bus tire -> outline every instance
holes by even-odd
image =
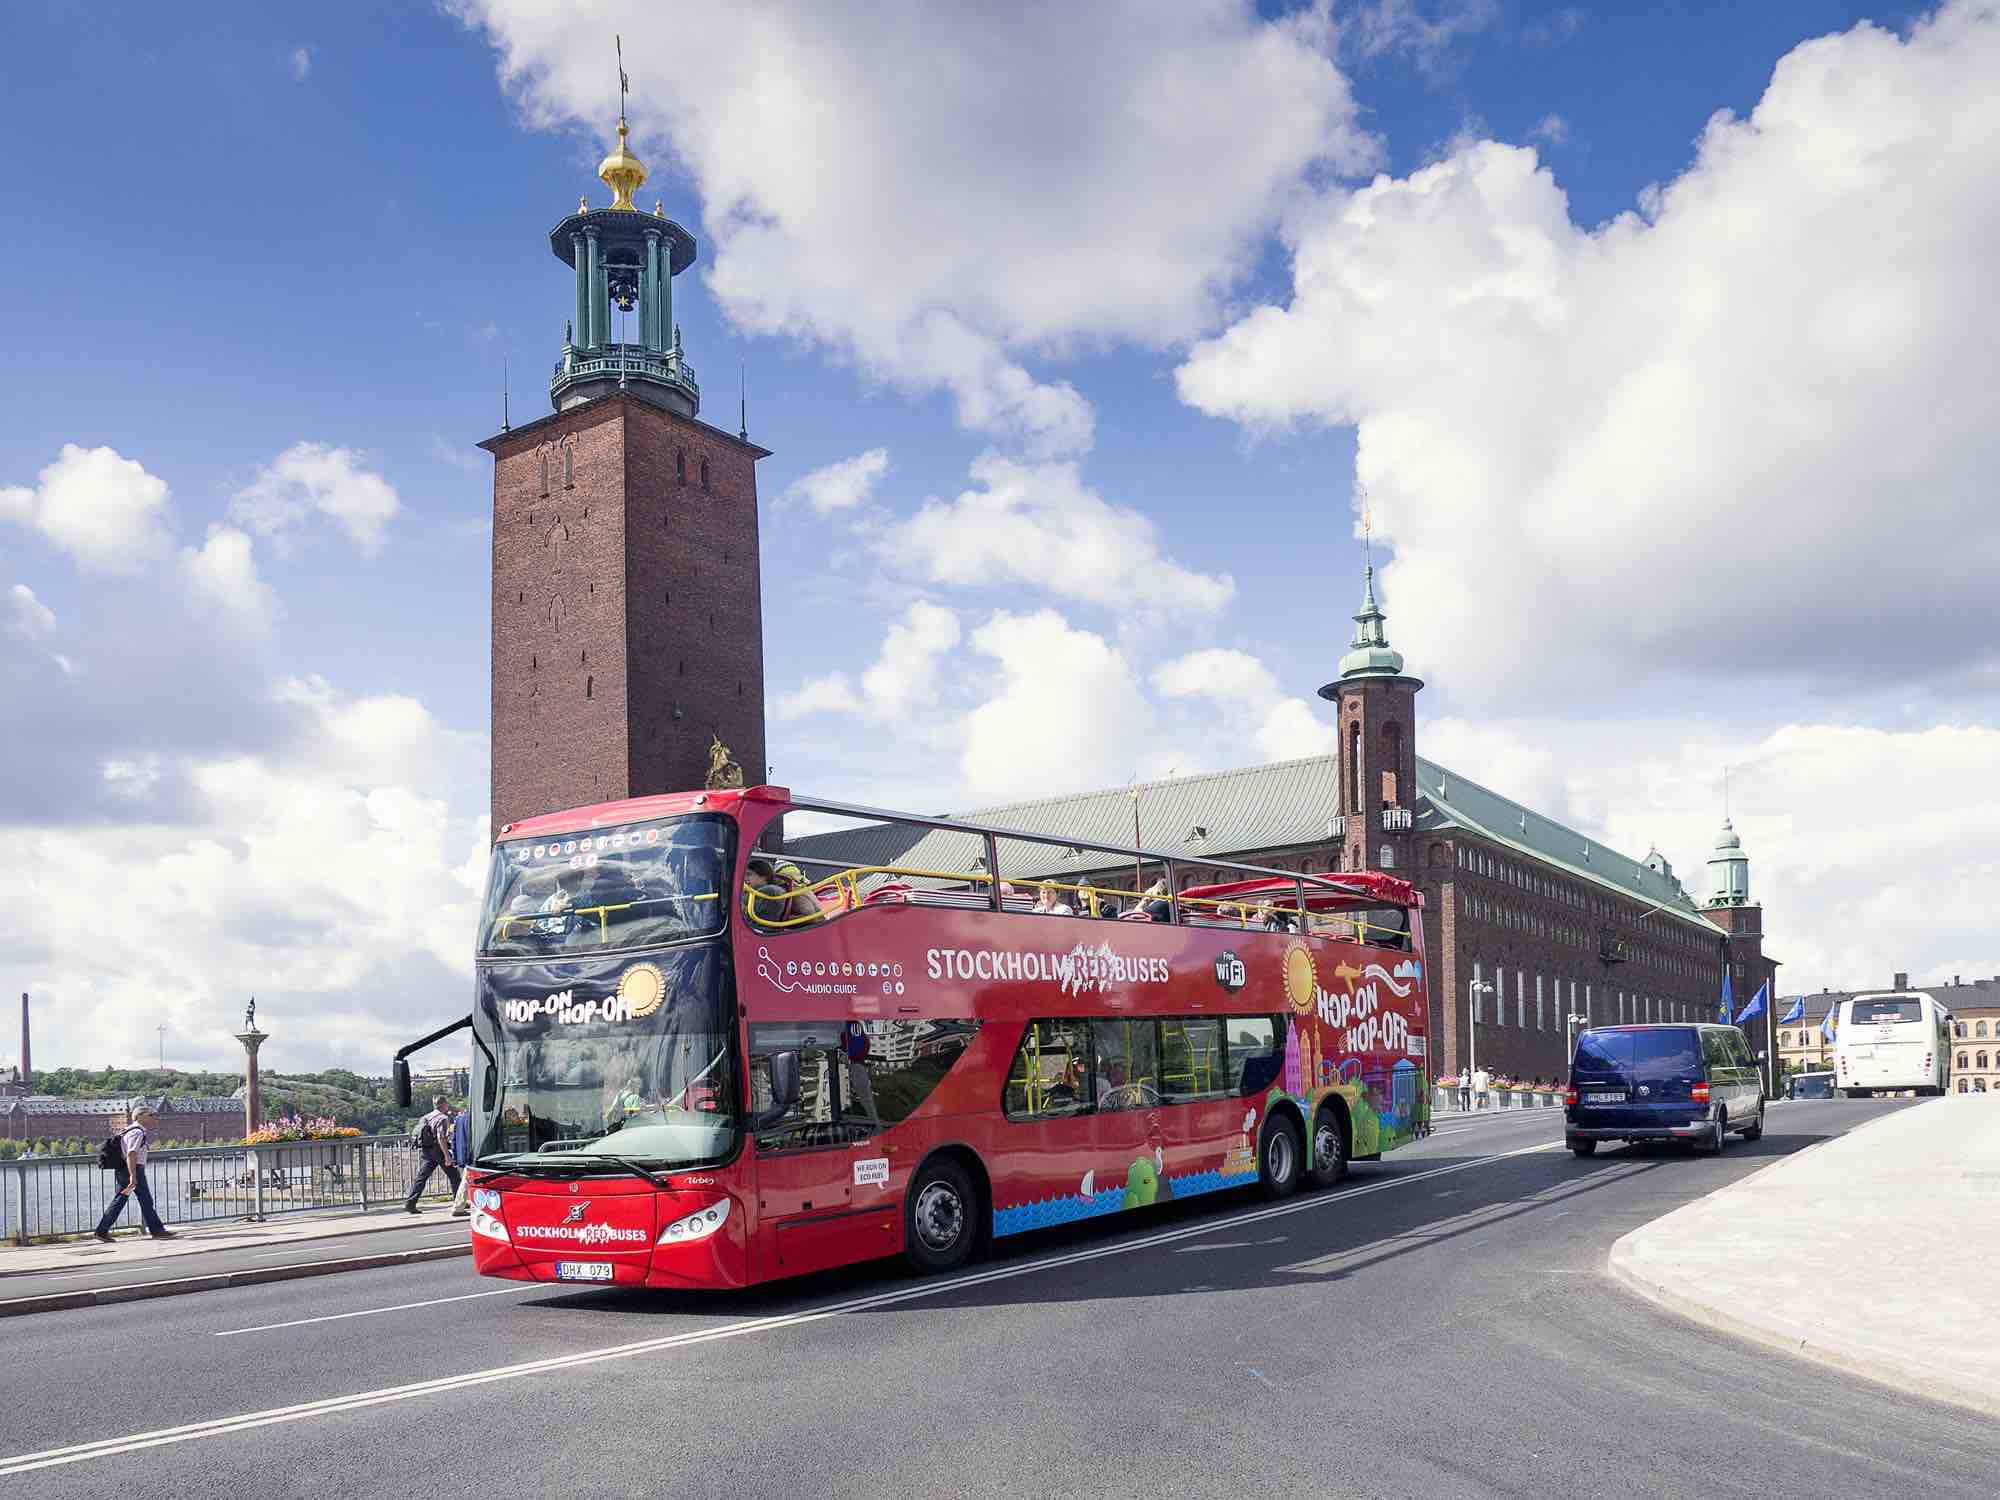
[[[1303,1160],[1303,1146],[1297,1124],[1289,1114],[1274,1114],[1266,1123],[1259,1145],[1259,1188],[1265,1198],[1275,1200],[1287,1197],[1298,1188]]]
[[[1347,1175],[1350,1148],[1346,1124],[1339,1110],[1328,1104],[1323,1104],[1315,1118],[1311,1167],[1308,1173],[1309,1184],[1317,1189],[1334,1186]]]
[[[969,1177],[960,1163],[946,1157],[926,1163],[913,1178],[905,1198],[905,1256],[918,1272],[929,1274],[955,1269],[969,1261],[979,1239],[975,1219],[979,1202]]]

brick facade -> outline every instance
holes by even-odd
[[[602,801],[704,785],[712,737],[720,736],[752,784],[766,778],[761,592],[755,464],[765,449],[631,395],[614,393],[510,430],[480,444],[495,456],[492,592],[492,816],[495,829],[529,815]]]

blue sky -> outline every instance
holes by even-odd
[[[0,381],[0,588],[15,589],[2,710],[17,727],[4,824],[45,853],[46,880],[189,884],[152,951],[171,966],[187,904],[215,925],[215,953],[163,984],[146,962],[91,955],[85,930],[12,913],[27,983],[64,998],[51,1037],[152,1039],[155,1010],[174,1020],[190,1060],[220,1055],[201,1017],[261,985],[277,1013],[451,1011],[483,809],[489,460],[506,359],[517,420],[542,412],[571,289],[545,235],[594,180],[614,112],[610,33],[623,29],[647,187],[702,243],[676,304],[711,419],[734,429],[740,360],[761,464],[773,773],[830,794],[949,806],[1315,749],[1314,701],[1353,627],[1357,446],[1374,503],[1392,637],[1426,678],[1424,751],[1640,854],[1650,839],[1698,870],[1728,759],[1788,980],[1845,985],[1889,968],[2000,971],[1989,920],[1932,913],[1916,952],[1862,936],[1884,858],[1991,874],[1994,857],[1851,811],[1884,777],[1937,779],[1953,829],[2000,830],[1992,795],[1959,779],[1996,747],[1990,523],[1975,520],[1992,440],[1955,414],[1994,392],[1961,244],[1996,223],[1990,151],[1955,129],[1953,79],[1994,56],[1991,9],[1891,10],[1827,3],[1650,7],[1400,0],[1317,8],[1195,4],[1165,37],[969,4],[896,25],[875,8],[776,10],[750,33],[726,8],[525,5],[159,8],[26,3],[10,9],[0,103],[16,232],[0,241],[0,292],[24,338]],[[955,560],[949,538],[1001,490],[1022,537],[1091,576],[1041,579],[1002,558]],[[878,448],[884,471],[855,506],[816,508],[801,480]],[[300,1044],[369,1063],[393,1026],[301,1024]],[[1943,557],[1885,566],[1881,539],[1910,522],[1914,493]],[[1921,439],[1922,458],[1891,465],[1849,409]],[[338,877],[323,895],[258,853],[275,844]],[[102,829],[102,869],[62,864],[79,828]],[[417,852],[363,911],[386,845]],[[1836,165],[1859,152],[1895,185],[1855,187]],[[66,444],[138,466],[60,468]]]

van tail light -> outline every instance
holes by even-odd
[[[1576,1088],[1572,1087],[1566,1091],[1565,1102],[1568,1107],[1576,1107],[1579,1102],[1579,1092]]]
[[[1691,1093],[1694,1102],[1704,1104],[1710,1102],[1710,1086],[1705,1082],[1700,1082],[1693,1085]]]

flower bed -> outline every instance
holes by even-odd
[[[269,1145],[293,1142],[346,1140],[359,1138],[362,1133],[358,1128],[338,1125],[332,1117],[308,1117],[295,1114],[271,1120],[244,1137],[244,1145]]]

